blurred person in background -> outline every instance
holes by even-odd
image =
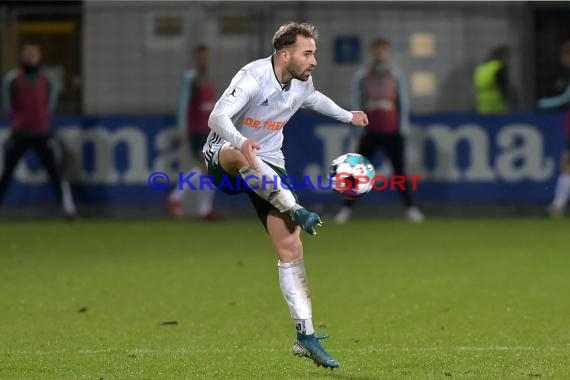
[[[478,65],[475,70],[473,79],[474,83],[477,108],[477,112],[484,115],[497,114],[504,114],[509,112],[509,103],[514,103],[514,92],[511,88],[509,80],[509,72],[507,62],[509,52],[507,46],[503,45],[495,48],[491,51],[482,63]]]
[[[58,94],[58,89],[55,81],[42,70],[42,54],[40,46],[35,43],[25,43],[22,48],[19,67],[7,73],[3,80],[2,96],[4,111],[10,115],[10,123],[11,133],[6,145],[6,151],[3,170],[0,180],[0,204],[1,204],[16,166],[20,159],[28,149],[33,149],[50,176],[52,185],[63,208],[64,215],[68,218],[75,218],[76,210],[68,181],[64,178],[61,162],[58,158],[61,152],[60,147],[53,134],[51,116],[56,109]]]
[[[561,53],[561,62],[566,72],[563,77],[559,79],[555,85],[556,90],[559,94],[558,96],[540,99],[537,106],[542,109],[552,109],[565,107],[564,123],[565,143],[560,162],[560,174],[558,178],[555,190],[554,198],[549,208],[549,212],[552,217],[559,217],[563,216],[566,205],[570,196],[570,40],[562,44]]]
[[[199,218],[203,220],[216,220],[220,218],[213,212],[213,206],[215,191],[207,186],[200,188],[200,175],[207,175],[207,169],[202,152],[202,148],[205,143],[210,130],[208,126],[208,119],[216,100],[215,88],[210,79],[208,70],[210,62],[210,48],[205,45],[198,45],[194,50],[194,68],[187,71],[183,78],[179,100],[177,118],[177,125],[179,130],[178,139],[188,138],[192,157],[197,165],[189,171],[195,174],[190,180],[196,189],[197,195],[197,213]],[[167,199],[170,212],[174,217],[179,218],[183,216],[182,200],[185,193],[190,190],[190,186],[184,185],[182,191],[176,186]]]
[[[372,60],[368,66],[358,71],[353,78],[352,91],[353,109],[363,109],[369,119],[369,125],[360,138],[357,152],[372,162],[372,158],[377,151],[382,149],[390,161],[395,175],[406,176],[405,165],[405,140],[409,127],[409,112],[407,91],[403,76],[397,73],[389,61],[390,53],[390,42],[384,39],[378,39],[371,44],[370,49]],[[406,218],[413,222],[420,223],[425,219],[420,210],[416,207],[409,187],[405,186],[404,190],[400,189],[399,191],[406,208]],[[335,222],[341,224],[346,222],[350,217],[355,200],[345,200],[343,206],[335,217]]]

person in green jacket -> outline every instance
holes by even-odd
[[[474,75],[474,83],[477,107],[477,112],[484,115],[509,113],[509,107],[508,103],[509,97],[509,86],[507,62],[508,50],[507,46],[499,46],[491,51],[491,52],[483,62],[477,66]]]

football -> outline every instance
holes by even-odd
[[[368,193],[373,187],[373,179],[375,175],[375,169],[368,159],[361,155],[356,153],[346,153],[333,160],[329,168],[329,174],[332,185],[332,190],[339,194],[346,199],[356,199]]]

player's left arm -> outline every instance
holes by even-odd
[[[396,80],[397,86],[397,103],[399,115],[400,130],[401,134],[405,134],[409,131],[410,117],[410,110],[408,88],[407,82],[405,76],[401,73],[395,73]]]
[[[356,126],[364,127],[369,124],[366,114],[361,111],[348,111],[339,106],[329,98],[320,92],[315,90],[303,103],[301,107],[310,109],[345,123],[349,123]]]
[[[55,112],[57,105],[59,93],[59,87],[57,82],[54,77],[50,74],[45,74],[49,84],[48,110],[49,113],[52,114]]]
[[[544,109],[558,108],[567,104],[570,103],[570,85],[569,83],[564,92],[560,95],[555,97],[543,98],[539,100],[538,105],[539,108]]]

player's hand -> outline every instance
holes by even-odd
[[[360,111],[351,111],[353,117],[351,121],[352,125],[361,127],[365,127],[369,124],[367,116],[364,112]]]
[[[255,151],[260,149],[260,145],[256,142],[254,140],[248,139],[242,144],[241,151],[248,163],[253,169],[258,170],[258,168]]]

